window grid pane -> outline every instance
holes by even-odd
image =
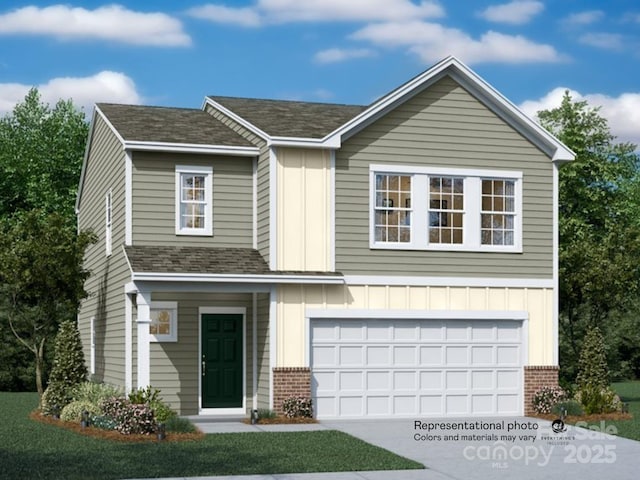
[[[457,177],[434,177],[429,178],[429,243],[444,244],[463,244],[464,215],[464,179]]]
[[[375,242],[406,243],[411,242],[411,175],[399,175],[377,174],[375,178],[376,187],[375,194]]]
[[[491,179],[482,179],[481,224],[481,243],[484,245],[498,245],[513,246],[515,241],[515,181],[511,180]]]
[[[205,229],[206,201],[205,191],[206,175],[188,174],[189,173],[181,174],[181,201],[180,224],[181,228],[198,229]]]

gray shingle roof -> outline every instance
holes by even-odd
[[[187,273],[210,274],[269,274],[270,270],[267,263],[257,250],[246,248],[180,247],[158,246],[125,246],[125,251],[132,269],[135,273]]]
[[[128,141],[142,141],[207,145],[242,146],[253,146],[252,144],[204,111],[196,109],[98,103],[99,108],[123,138]]]
[[[226,108],[249,122],[271,136],[282,137],[315,138],[322,138],[365,110],[366,106],[290,101],[213,96],[209,96],[210,99]]]
[[[133,273],[154,273],[217,274],[242,275],[301,275],[342,276],[337,272],[283,271],[271,271],[267,263],[257,250],[248,248],[191,247],[150,246],[124,246],[125,252]]]

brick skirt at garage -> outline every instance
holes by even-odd
[[[558,386],[558,376],[559,366],[524,366],[524,411],[525,415],[531,415],[535,413],[533,409],[532,400],[535,392],[544,386]]]

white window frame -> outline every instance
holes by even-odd
[[[112,215],[113,211],[112,206],[112,191],[110,188],[105,195],[105,252],[106,256],[110,256],[112,252],[112,223],[113,219]]]
[[[170,334],[153,334],[149,333],[149,338],[151,342],[177,342],[178,340],[177,330],[178,320],[178,302],[156,302],[152,301],[150,307],[150,316],[152,319],[154,310],[165,310],[169,311],[171,316],[170,321]]]
[[[523,174],[519,171],[473,169],[395,165],[373,165],[369,167],[370,172],[369,226],[370,249],[407,250],[454,251],[522,253],[522,203],[523,193],[522,184]],[[376,174],[412,175],[411,209],[411,242],[375,242],[375,203],[376,199],[375,178]],[[449,244],[429,243],[428,204],[429,180],[430,176],[460,177],[464,179],[464,199],[463,244]],[[501,179],[514,181],[515,192],[514,231],[514,245],[481,245],[481,190],[482,180],[496,180]]]
[[[212,212],[213,206],[213,184],[212,180],[213,174],[213,168],[210,166],[189,166],[177,165],[175,169],[175,227],[176,235],[209,236],[213,236],[213,216]],[[182,184],[181,179],[183,174],[205,175],[205,224],[204,228],[181,228],[181,206],[182,205],[181,192]]]

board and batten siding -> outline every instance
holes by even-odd
[[[307,309],[331,311],[332,309],[370,311],[370,318],[375,318],[375,312],[413,310],[434,312],[441,311],[449,313],[457,311],[527,311],[529,316],[528,329],[528,365],[553,365],[553,290],[542,288],[466,287],[439,287],[384,285],[313,286],[309,285],[283,285],[278,288],[277,311],[277,342],[276,367],[305,367],[308,350],[306,324],[305,318]]]
[[[245,157],[145,152],[133,152],[132,205],[133,245],[157,245],[235,247],[253,247],[253,205],[252,160]],[[187,166],[211,166],[213,170],[213,236],[176,235],[175,223],[176,219],[176,191],[175,171],[176,165]]]
[[[151,342],[150,347],[150,379],[153,386],[161,390],[163,399],[182,415],[198,415],[200,377],[199,376],[199,355],[200,328],[199,307],[246,307],[244,355],[246,367],[246,378],[245,389],[247,410],[251,408],[253,392],[253,357],[252,342],[253,302],[251,293],[203,293],[199,292],[187,293],[157,292],[152,294],[152,301],[172,301],[178,303],[178,342]],[[258,395],[261,407],[268,406],[269,397],[268,390],[268,294],[267,301],[266,319],[262,316],[264,312],[264,299],[258,298],[258,319],[257,326],[259,382]],[[265,356],[267,363],[263,364]],[[266,372],[259,370],[267,368]]]
[[[87,248],[83,265],[92,273],[84,285],[89,296],[81,302],[78,317],[78,322],[87,368],[91,361],[90,330],[91,318],[95,318],[95,380],[124,387],[125,377],[125,314],[123,285],[130,280],[130,273],[121,246],[125,240],[125,156],[121,143],[100,116],[96,115],[93,126],[92,141],[88,154],[82,193],[79,206],[78,223],[80,230],[93,230],[98,240]],[[105,195],[112,190],[112,253],[108,258],[105,253]]]
[[[348,274],[376,275],[395,274],[451,277],[455,276],[509,278],[551,278],[553,270],[553,163],[547,156],[449,77],[440,80],[345,141],[336,154],[336,270]],[[523,172],[523,253],[464,252],[460,251],[422,251],[370,249],[369,226],[369,168],[370,164],[422,166],[519,171]]]
[[[331,267],[330,255],[331,243],[330,238],[331,232],[330,219],[332,189],[330,172],[331,158],[329,150],[289,148],[277,148],[277,183],[278,187],[277,200],[277,269],[282,270],[315,271],[329,271]]]

